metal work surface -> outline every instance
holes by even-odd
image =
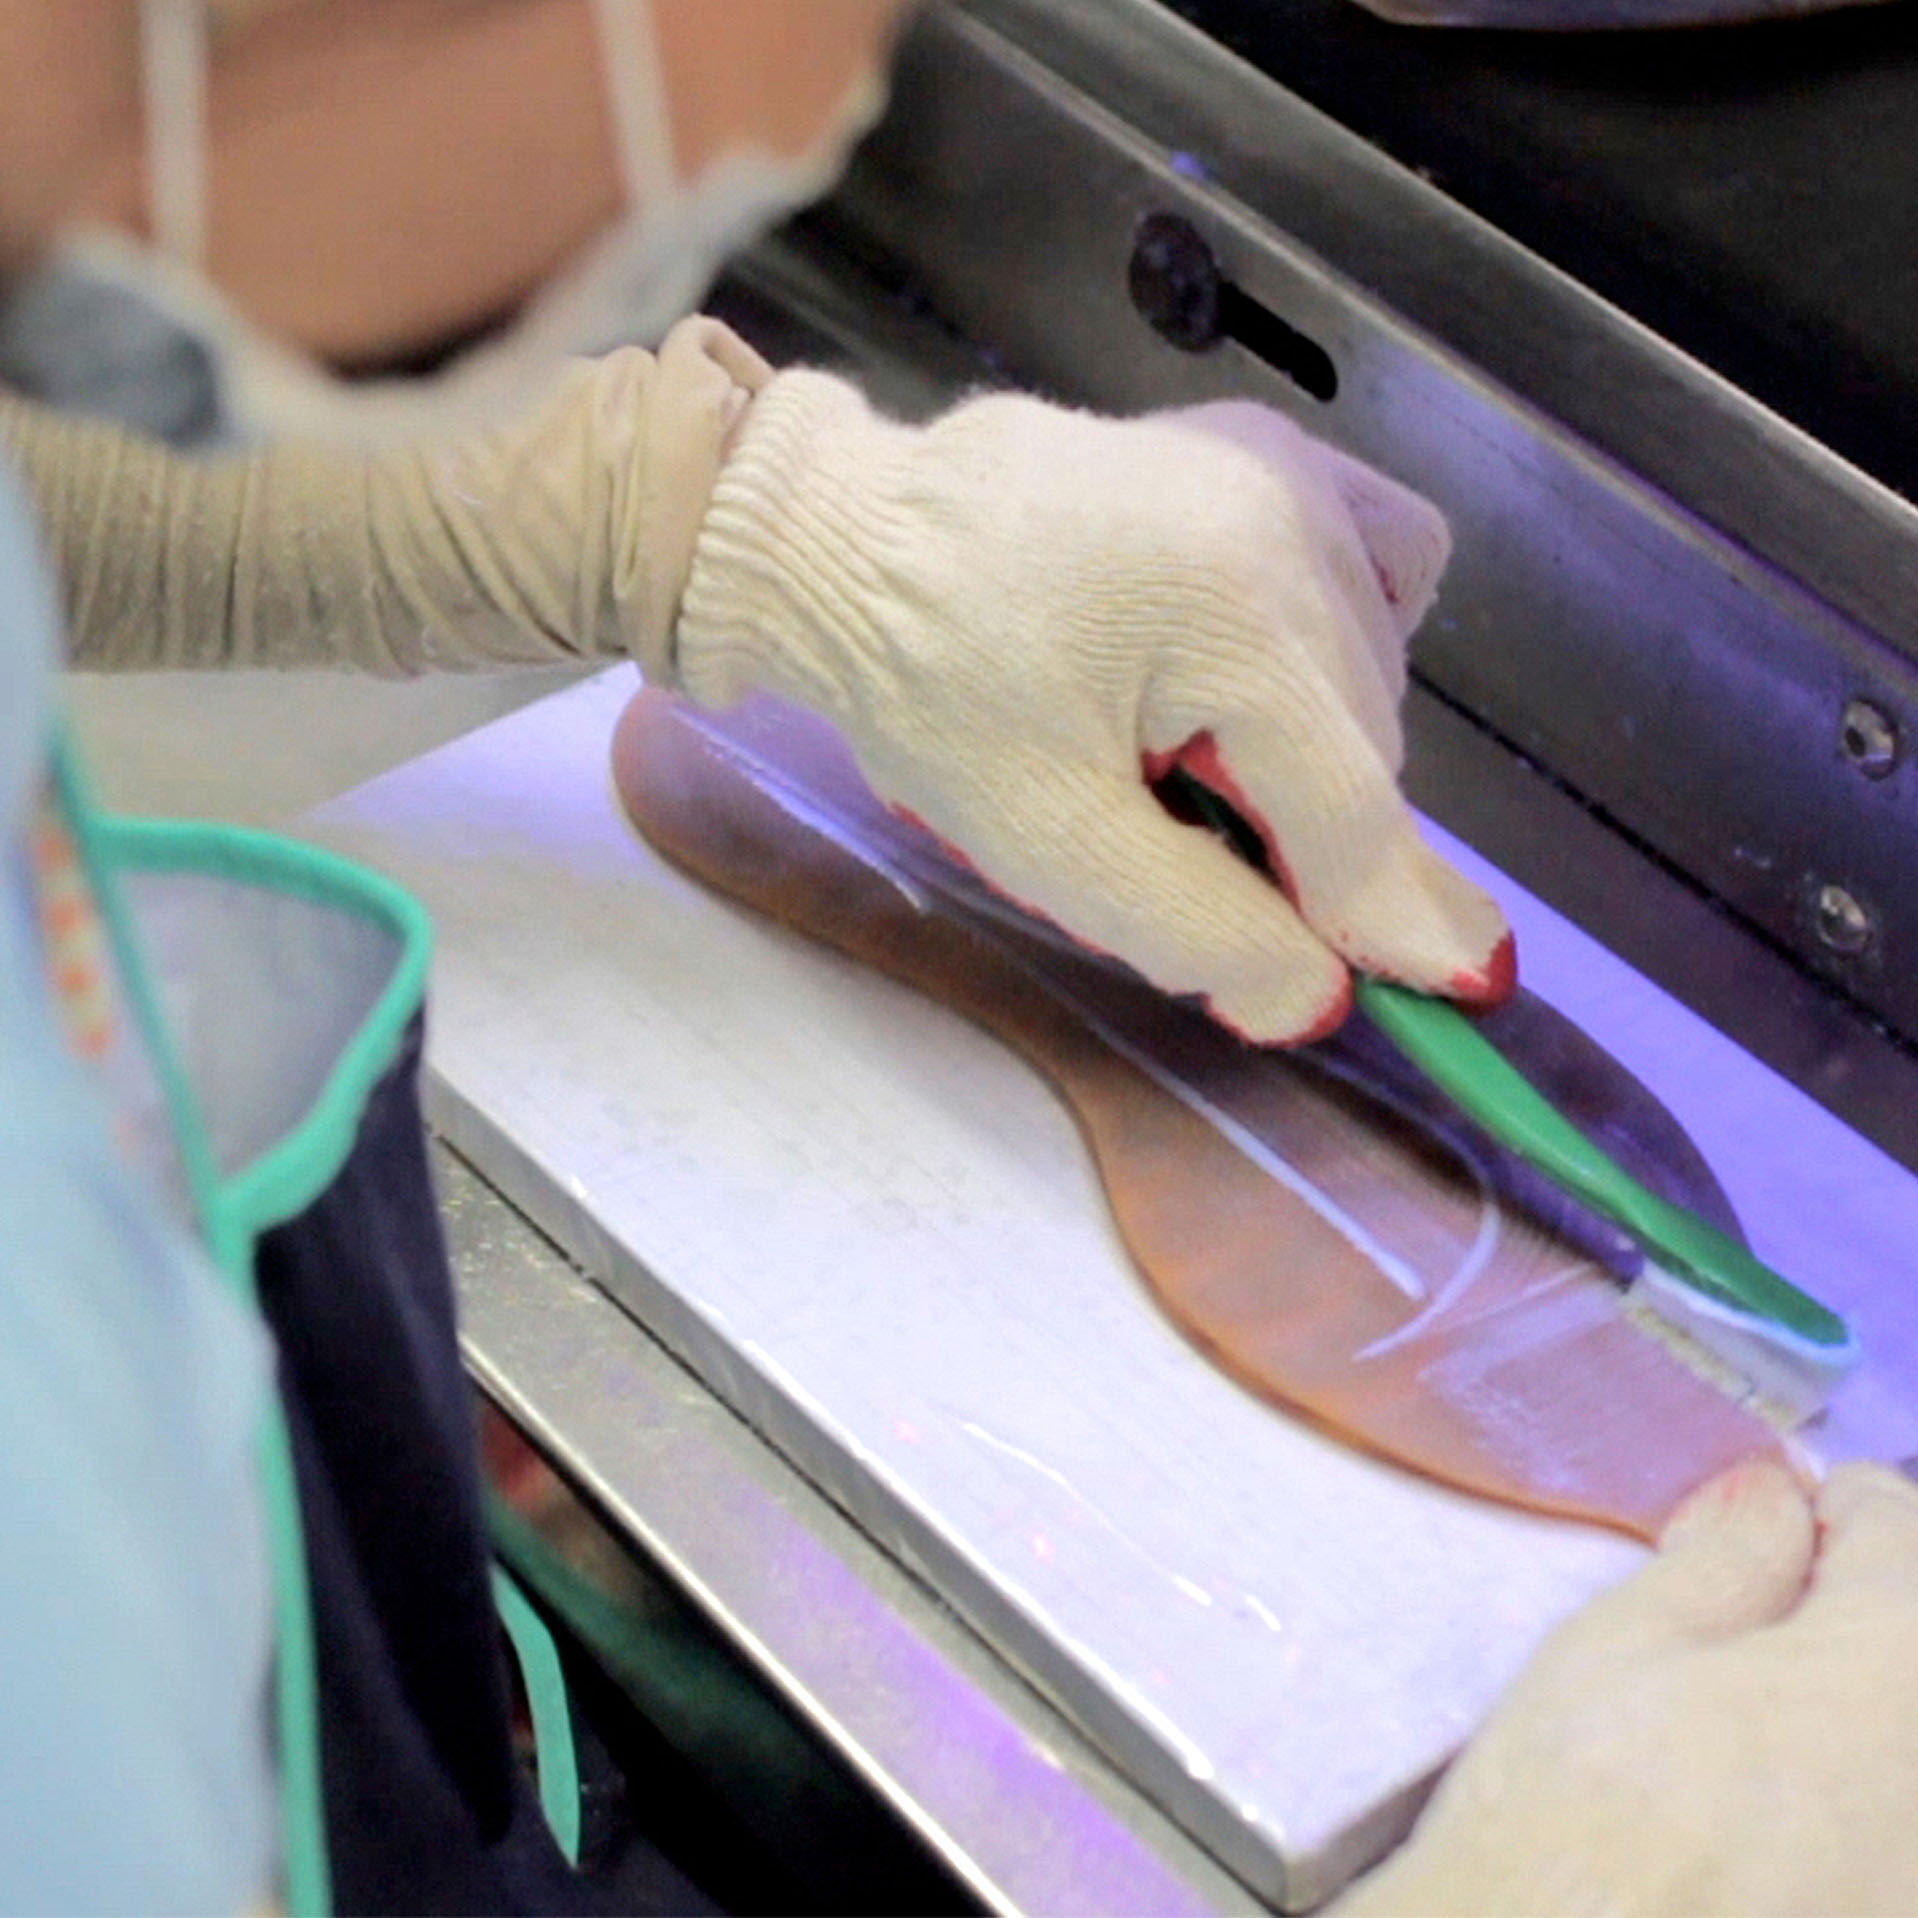
[[[1256,1901],[1161,1815],[916,1579],[886,1555],[462,1161],[442,1146],[437,1158],[470,1371],[492,1398],[710,1618],[856,1767],[993,1912],[1148,1911],[1166,1916],[1256,1910]]]
[[[631,676],[615,674],[533,707],[336,802],[310,822],[326,840],[394,872],[429,902],[441,929],[431,1045],[434,1121],[468,1159],[1060,1705],[1131,1780],[1262,1896],[1300,1906],[1322,1898],[1401,1829],[1430,1770],[1471,1728],[1550,1623],[1637,1558],[1622,1540],[1480,1506],[1361,1459],[1246,1397],[1185,1346],[1157,1314],[1125,1261],[1070,1118],[1026,1071],[974,1028],[709,896],[662,866],[618,817],[601,756]],[[1768,1256],[1857,1318],[1872,1359],[1833,1427],[1834,1449],[1917,1450],[1910,1382],[1918,1359],[1918,1291],[1894,1280],[1918,1226],[1910,1177],[1550,914],[1505,886],[1538,988],[1585,1020],[1690,1123]],[[617,1425],[626,1401],[575,1376],[565,1423]]]
[[[1458,553],[1439,607],[1415,643],[1416,667],[1445,698],[1542,767],[1868,1013],[1918,1035],[1918,777],[1907,748],[1918,707],[1918,511],[1147,0],[976,0],[928,20],[902,66],[894,113],[833,211],[834,228],[1023,380],[1120,411],[1240,393],[1284,405],[1310,427],[1420,486],[1452,517]],[[1197,253],[1134,257],[1142,220],[1157,214],[1181,223]],[[1136,306],[1142,270],[1162,318],[1198,319],[1185,350],[1153,330]]]

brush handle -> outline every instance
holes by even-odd
[[[1356,981],[1358,1005],[1384,1034],[1482,1128],[1593,1210],[1624,1228],[1676,1278],[1724,1306],[1779,1325],[1816,1346],[1844,1350],[1853,1338],[1846,1321],[1778,1275],[1740,1244],[1702,1219],[1651,1192],[1582,1134],[1451,1003],[1362,975]]]

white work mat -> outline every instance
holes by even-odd
[[[517,713],[334,802],[304,822],[315,835],[398,876],[429,904],[440,929],[428,1040],[434,1116],[477,1162],[737,1406],[1063,1703],[1146,1791],[1265,1896],[1298,1907],[1324,1897],[1403,1828],[1422,1780],[1467,1735],[1554,1620],[1637,1563],[1638,1547],[1596,1530],[1499,1511],[1350,1453],[1237,1389],[1180,1339],[1152,1303],[1123,1253],[1075,1126],[1056,1096],[1006,1050],[958,1017],[716,897],[664,866],[628,828],[610,786],[607,741],[635,679],[621,669]],[[1918,1182],[1505,880],[1488,875],[1516,920],[1528,983],[1591,1030],[1671,1105],[1705,1149],[1762,1254],[1856,1320],[1870,1357],[1834,1424],[1840,1448],[1918,1453],[1918,1286],[1884,1284],[1918,1244]]]

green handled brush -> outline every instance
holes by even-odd
[[[1357,1003],[1374,1024],[1481,1128],[1584,1205],[1629,1232],[1648,1258],[1629,1290],[1632,1299],[1734,1368],[1758,1394],[1796,1421],[1815,1412],[1860,1354],[1856,1335],[1844,1319],[1790,1283],[1716,1226],[1649,1190],[1569,1122],[1454,1004],[1363,975],[1356,982]]]
[[[1356,1001],[1373,1025],[1487,1133],[1582,1204],[1628,1232],[1646,1255],[1646,1266],[1628,1289],[1631,1300],[1676,1334],[1687,1348],[1704,1348],[1767,1404],[1796,1423],[1817,1410],[1860,1355],[1856,1335],[1844,1319],[1784,1279],[1722,1230],[1649,1190],[1569,1122],[1452,1003],[1361,974],[1356,981]],[[1178,809],[1198,818],[1263,869],[1259,837],[1218,795],[1181,770],[1167,776]]]

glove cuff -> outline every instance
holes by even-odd
[[[729,705],[756,687],[832,716],[842,704],[854,652],[877,650],[875,608],[881,597],[889,528],[883,502],[914,430],[877,417],[854,386],[830,375],[803,370],[781,373],[757,396],[716,485],[698,537],[674,635],[673,662],[680,686],[704,706]]]
[[[659,349],[656,375],[642,405],[636,406],[626,387],[610,383],[612,368],[645,363],[638,353],[616,354],[594,363],[599,381],[592,414],[610,483],[606,490],[614,537],[604,579],[621,638],[652,684],[671,682],[673,630],[690,571],[700,521],[721,469],[727,443],[756,395],[774,378],[771,366],[718,321],[696,316],[675,326]],[[638,449],[625,448],[619,436],[637,422]]]

